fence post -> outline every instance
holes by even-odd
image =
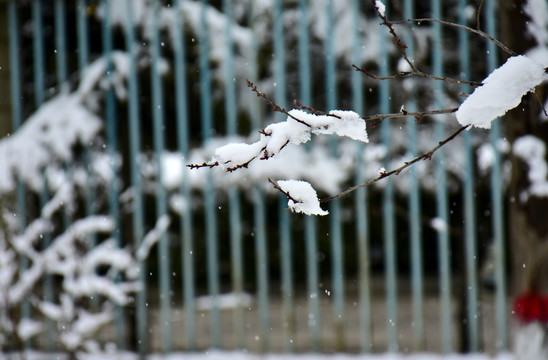
[[[496,292],[495,305],[497,336],[496,349],[502,351],[507,349],[506,330],[506,289],[505,266],[505,244],[503,220],[504,213],[503,208],[503,191],[501,179],[502,168],[500,151],[498,151],[500,138],[500,121],[496,120],[492,122],[490,134],[491,145],[493,146],[495,157],[491,170],[491,195],[493,206],[492,221],[494,241],[495,265],[495,282]],[[496,37],[496,2],[492,0],[487,0],[485,5],[486,15],[486,32],[492,36]],[[492,71],[498,67],[498,50],[493,42],[487,42],[487,50],[488,72]]]
[[[210,322],[212,335],[211,336],[211,346],[214,348],[220,348],[221,342],[219,299],[218,256],[218,251],[217,212],[215,200],[215,193],[213,176],[210,172],[207,177],[204,190],[205,210],[205,215],[206,219],[205,224],[207,260],[207,272],[208,292],[211,297]],[[199,65],[201,92],[200,101],[202,132],[202,143],[205,144],[210,140],[213,128],[213,121],[211,91],[211,81],[209,48],[210,44],[208,25],[208,9],[209,5],[207,0],[201,0],[200,16],[199,53]]]
[[[129,59],[129,68],[128,85],[129,97],[128,101],[129,143],[129,161],[131,185],[133,189],[133,207],[132,216],[133,246],[138,249],[144,237],[144,207],[142,183],[140,165],[141,131],[140,127],[141,113],[139,105],[139,81],[137,67],[137,46],[135,32],[135,18],[133,0],[124,0],[128,9],[125,29],[125,38]],[[136,295],[135,311],[137,348],[141,357],[144,357],[149,348],[147,329],[148,324],[146,299],[148,290],[147,285],[147,266],[146,261],[140,260],[138,265],[139,267],[139,280],[142,284],[142,288]]]
[[[469,348],[470,352],[476,352],[480,350],[478,328],[479,318],[478,303],[477,260],[476,212],[475,208],[474,181],[475,176],[474,171],[474,159],[472,139],[472,132],[475,130],[465,131],[463,135],[465,151],[465,167],[463,197],[464,204],[465,248],[466,278],[466,299],[467,303],[466,307]],[[470,63],[468,33],[463,29],[459,29],[459,57],[461,73],[464,79],[470,79]],[[458,7],[459,18],[458,23],[466,26],[465,9],[467,0],[459,0]],[[470,93],[470,86],[466,84],[462,84],[460,89],[465,93]]]
[[[438,257],[440,298],[441,343],[443,352],[448,353],[452,351],[452,329],[451,286],[450,249],[448,201],[446,174],[444,163],[445,159],[444,154],[444,149],[440,149],[436,155],[436,166],[435,170],[437,181],[436,190],[437,216],[442,225],[437,231],[438,237]],[[443,59],[442,36],[441,24],[435,22],[432,24],[433,30],[433,43],[432,52],[433,62],[432,66],[433,70],[433,75],[439,77],[443,76]],[[444,103],[444,95],[443,82],[437,80],[434,84],[435,100],[436,108],[442,108]],[[434,126],[436,139],[440,140],[445,137],[445,124],[441,121],[437,121]],[[437,19],[441,19],[441,1],[437,0],[431,0],[433,18]]]

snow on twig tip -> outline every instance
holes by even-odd
[[[288,205],[291,211],[308,215],[327,215],[328,211],[321,209],[316,192],[311,185],[307,182],[299,180],[282,180],[275,182],[270,179],[269,180],[277,190],[278,189],[288,197]]]
[[[534,89],[538,85],[544,81],[548,80],[548,76],[545,71],[544,67],[525,56],[521,55],[509,58],[502,66],[496,69],[483,81],[483,85],[477,88],[462,104],[456,112],[456,116],[459,123],[464,126],[470,125],[481,128],[489,129],[493,120],[519,105],[523,96]]]
[[[378,12],[380,16],[385,16],[385,12],[386,8],[384,4],[379,0],[375,0],[375,7]]]

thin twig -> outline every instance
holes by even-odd
[[[481,28],[481,22],[480,24],[481,16],[481,12],[483,7],[484,1],[485,0],[480,0],[476,14],[476,26],[477,30],[480,30]]]
[[[193,169],[203,168],[205,167],[212,168],[220,165],[218,161],[214,161],[216,162],[208,163],[204,162],[201,164],[187,164],[186,167]]]
[[[273,186],[274,188],[282,193],[287,196],[287,199],[292,201],[296,204],[297,203],[302,203],[302,201],[297,200],[292,197],[289,193],[289,192],[284,191],[277,183],[277,182],[273,180],[269,177],[268,180]]]
[[[298,100],[294,100],[293,104],[299,108],[307,111],[315,115],[319,115],[335,117],[336,118],[341,119],[341,117],[335,114],[329,113],[324,112],[311,107],[303,104],[299,101]]]
[[[534,93],[543,111],[544,115],[548,117],[548,113],[542,102],[542,101],[538,93],[538,91],[539,90],[535,89]]]
[[[406,51],[407,46],[396,33],[392,26],[395,22],[389,22],[387,18],[379,9],[377,5],[375,0],[371,0],[371,4],[372,3],[376,11],[378,16],[382,21],[381,25],[383,25],[387,27],[393,39],[393,43],[395,44],[403,58],[409,65],[413,72],[419,72],[419,71],[414,64],[409,58]]]
[[[352,187],[338,194],[324,199],[320,199],[320,203],[327,202],[339,198],[343,197],[347,195],[352,192],[364,187],[368,186],[392,175],[398,175],[404,170],[410,166],[422,160],[431,160],[433,154],[443,146],[455,138],[466,129],[471,125],[467,125],[460,128],[445,139],[441,141],[434,147],[427,152],[423,154],[416,157],[410,161],[405,162],[402,166],[387,172],[385,171],[381,172],[380,175],[366,182]]]
[[[404,118],[408,116],[414,116],[418,122],[419,121],[426,116],[431,116],[436,115],[453,113],[457,111],[458,107],[456,108],[441,109],[437,110],[425,111],[412,112],[404,110],[398,113],[384,114],[377,114],[363,117],[364,120],[368,122],[377,122],[373,125],[377,125],[385,119],[390,118]]]
[[[461,84],[465,84],[473,86],[479,86],[484,85],[480,82],[470,81],[450,78],[446,77],[440,77],[425,73],[419,70],[407,71],[403,71],[397,74],[383,77],[377,76],[367,71],[365,67],[359,67],[352,63],[352,67],[356,69],[355,70],[363,73],[367,76],[372,78],[376,80],[386,80],[399,79],[412,76],[417,76],[429,79],[442,81],[452,83]]]
[[[429,18],[422,18],[418,19],[409,19],[397,21],[393,21],[392,24],[401,24],[409,22],[418,22],[416,23],[425,22],[436,22],[444,25],[463,29],[467,31],[471,32],[487,39],[491,41],[495,44],[505,52],[511,56],[516,56],[516,53],[501,42],[488,34],[478,29],[474,29],[462,24],[455,23],[437,19]]]
[[[300,119],[294,116],[288,111],[284,108],[280,106],[275,102],[269,98],[268,97],[264,92],[259,91],[256,85],[248,79],[246,79],[247,85],[252,91],[256,93],[257,97],[259,97],[263,98],[266,104],[272,106],[273,111],[280,112],[285,114],[293,119],[298,122],[308,127],[312,127],[311,125]]]

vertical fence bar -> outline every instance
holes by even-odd
[[[76,16],[77,22],[78,52],[78,65],[81,72],[87,66],[89,59],[88,32],[87,11],[87,7],[86,0],[77,0],[76,10],[77,10]]]
[[[294,335],[293,304],[293,285],[292,272],[291,229],[290,214],[287,209],[287,201],[286,196],[280,194],[278,202],[280,247],[281,253],[280,257],[281,265],[281,271],[283,304],[282,308],[283,314],[282,330],[283,334],[283,340],[286,351],[291,351],[293,347],[292,340]],[[274,50],[275,56],[274,60],[275,74],[275,95],[276,101],[281,107],[286,108],[286,83],[284,27],[282,12],[282,1],[276,3],[276,15],[273,20],[274,22]],[[281,113],[280,118],[285,117]]]
[[[263,193],[257,185],[254,189],[254,197],[255,205],[254,210],[255,234],[255,247],[257,278],[256,276],[257,284],[258,308],[259,318],[259,339],[262,352],[268,352],[270,343],[269,338],[270,321],[269,320],[268,275],[267,239],[266,232],[266,213]]]
[[[162,157],[165,151],[165,125],[163,103],[163,86],[159,69],[159,64],[161,56],[159,32],[157,19],[158,19],[160,7],[160,1],[156,0],[150,13],[152,29],[151,48],[151,72],[152,94],[153,136],[154,149],[157,167],[157,176],[155,186],[156,215],[158,219],[167,216],[167,204],[166,193],[163,183],[163,171]],[[168,238],[164,231],[159,241],[158,248],[158,264],[160,292],[160,317],[162,333],[162,350],[165,354],[170,351],[172,346],[171,317],[171,296],[170,273],[170,259]]]
[[[293,265],[292,267],[293,254],[292,250],[290,213],[287,208],[287,200],[280,197],[279,206],[280,222],[279,220],[280,230],[281,253],[280,257],[282,272],[281,276],[282,280],[281,288],[283,296],[283,318],[282,325],[284,348],[286,352],[292,352],[294,348],[294,343],[293,339],[295,335],[294,326],[294,298],[293,275]]]
[[[55,39],[56,69],[58,86],[60,86],[60,91],[63,92],[68,90],[68,83],[66,83],[68,70],[67,72],[66,43],[66,35],[65,12],[65,0],[55,0],[54,4],[55,10]]]
[[[424,350],[425,344],[423,285],[423,278],[422,239],[422,231],[420,215],[421,211],[420,186],[416,167],[412,166],[409,170],[408,174],[410,184],[408,209],[410,242],[411,281],[412,303],[412,318],[413,346],[415,350]],[[407,118],[408,149],[411,159],[418,155],[418,141],[416,120],[412,117]],[[408,31],[405,35],[405,42],[407,46],[407,54],[412,60],[415,52],[415,44],[412,31]],[[404,3],[404,18],[415,18],[414,10],[415,4],[415,0],[409,0]],[[411,86],[412,88],[410,97],[406,104],[407,110],[412,112],[417,110],[415,86]],[[411,78],[404,81],[413,81]]]
[[[81,77],[82,77],[89,61],[88,25],[87,18],[87,9],[86,0],[78,0],[76,7],[76,18],[78,51],[78,67]],[[93,179],[88,179],[88,185],[85,191],[85,210],[86,216],[90,215],[94,213],[94,191],[95,183]],[[87,165],[87,173],[91,174],[91,151],[89,147],[84,148],[84,155]],[[89,234],[90,244],[93,246],[96,242],[95,234]],[[92,300],[96,302],[98,300]]]
[[[262,350],[266,351],[268,347],[267,342],[261,337],[266,334],[269,328],[269,318],[268,283],[267,270],[268,266],[265,247],[267,239],[266,238],[265,202],[263,193],[259,185],[254,185],[252,190],[253,208],[253,219],[254,225],[252,235],[254,239],[255,251],[256,258],[255,262],[257,291],[259,320],[259,332],[258,339],[261,343]],[[260,129],[264,126],[263,121],[263,114],[260,107],[261,103],[254,98],[251,108],[251,124],[253,129]],[[249,62],[251,78],[257,79],[259,72],[257,59],[258,55],[257,38],[254,36],[252,40],[253,53],[253,59]],[[255,8],[253,8],[250,14],[252,23],[255,20]],[[274,3],[274,10],[276,13],[276,3]]]
[[[33,58],[34,76],[35,105],[38,109],[45,101],[45,77],[44,46],[42,0],[35,0],[32,4],[33,43]],[[53,350],[54,344],[54,340],[53,336],[55,329],[53,321],[46,319],[47,333],[46,337],[48,350]],[[52,276],[46,276],[43,283],[44,298],[48,301],[52,301],[53,295]],[[43,180],[43,187],[39,196],[39,204],[40,208],[44,207],[48,200],[49,196],[47,179],[44,175]],[[51,244],[51,234],[45,233],[42,239],[42,245],[45,249]]]
[[[117,117],[116,119],[116,101],[114,91],[111,86],[106,92],[105,97],[106,140],[107,152],[110,162],[111,170],[113,174],[118,174],[117,156],[118,148]],[[111,4],[110,0],[103,0],[104,16],[102,24],[102,38],[103,54],[107,63],[105,74],[108,84],[111,78],[113,69],[112,58],[113,43],[110,16]],[[109,207],[109,213],[115,225],[115,229],[113,235],[117,245],[121,246],[121,233],[119,207],[118,190],[116,181],[111,181],[108,191]],[[117,343],[119,349],[125,349],[126,332],[124,314],[122,307],[117,306],[115,312],[115,320]]]
[[[342,350],[345,346],[345,340],[344,327],[345,323],[344,312],[344,286],[343,257],[342,236],[341,213],[341,205],[339,199],[335,199],[329,204],[330,212],[330,232],[329,237],[331,241],[332,261],[332,281],[334,301],[333,304],[336,345],[337,350]],[[336,76],[336,62],[334,25],[335,21],[334,16],[333,0],[328,0],[325,8],[327,21],[326,36],[326,47],[325,51],[326,61],[326,103],[327,111],[337,108],[338,98]],[[333,136],[330,140],[331,154],[333,157],[337,157],[337,141]]]
[[[126,46],[129,56],[129,66],[128,89],[129,94],[128,107],[129,137],[129,161],[131,185],[133,190],[132,226],[133,236],[133,246],[138,249],[144,237],[144,207],[142,183],[139,158],[140,158],[141,137],[140,122],[141,116],[139,104],[139,81],[137,67],[137,46],[135,32],[135,12],[132,0],[126,0],[125,4],[127,8],[127,19],[125,29],[125,36]],[[147,331],[147,309],[146,305],[147,289],[146,274],[147,270],[146,261],[140,260],[138,265],[139,267],[139,280],[142,284],[142,288],[136,295],[135,312],[137,349],[142,358],[147,352],[149,345]]]
[[[466,296],[467,334],[469,342],[469,351],[474,352],[479,352],[479,335],[478,322],[479,318],[478,303],[478,288],[477,279],[476,220],[474,188],[475,169],[472,139],[472,130],[464,131],[465,168],[463,196],[464,203],[465,251],[466,275]],[[461,75],[465,80],[470,80],[470,70],[469,39],[467,31],[463,29],[459,29],[459,58]],[[467,0],[459,0],[458,4],[459,24],[466,25],[465,9],[467,5]],[[469,93],[471,89],[469,85],[463,84],[460,89],[465,93]]]
[[[193,216],[190,204],[191,197],[187,171],[183,171],[183,176],[179,190],[185,202],[184,208],[181,211],[180,223],[182,244],[182,258],[183,262],[182,267],[183,297],[185,324],[185,330],[188,349],[193,350],[196,348],[195,288],[194,277],[194,265]],[[184,40],[182,36],[184,32],[184,16],[175,16],[173,33],[175,69],[175,85],[177,128],[177,139],[179,152],[182,156],[182,165],[184,169],[186,164],[186,158],[189,152],[189,129],[188,102],[186,68],[186,49]],[[183,0],[178,0],[176,4],[178,10],[177,13],[182,15]]]
[[[387,180],[383,189],[382,201],[383,217],[384,249],[384,261],[386,293],[387,315],[388,349],[389,352],[397,352],[398,346],[397,277],[397,272],[395,234],[394,195],[394,184],[391,178]],[[388,72],[389,62],[387,50],[387,33],[381,29],[379,38],[380,58],[380,76],[387,76]],[[390,84],[389,80],[380,81],[379,90],[380,113],[389,113],[391,104],[390,97]],[[381,125],[381,132],[382,142],[386,149],[390,149],[391,139],[391,124],[390,119],[385,119]],[[385,159],[386,166],[388,167],[390,159]],[[389,10],[387,4],[386,15]]]
[[[236,337],[236,346],[243,349],[245,345],[245,330],[243,306],[241,299],[243,292],[243,267],[241,217],[239,190],[235,187],[231,187],[228,191],[229,201],[229,217],[231,253],[232,279],[233,292],[239,299],[234,308],[233,315],[234,330]],[[225,44],[227,48],[225,59],[225,92],[226,96],[225,103],[226,124],[227,134],[230,138],[237,135],[237,128],[236,107],[237,103],[236,94],[234,72],[234,47],[232,34],[233,18],[231,0],[223,0],[223,11],[226,18]]]
[[[38,108],[44,101],[45,75],[44,68],[44,54],[42,28],[43,30],[42,11],[42,4],[41,0],[34,0],[32,4],[33,42],[33,54],[34,80],[35,104]]]
[[[212,347],[219,348],[221,343],[219,299],[218,258],[218,246],[217,217],[214,188],[213,183],[213,176],[208,174],[204,190],[205,204],[206,228],[207,268],[208,290],[212,305],[210,316]],[[201,0],[200,20],[199,61],[201,92],[202,140],[204,144],[210,139],[213,126],[213,121],[211,91],[211,79],[209,59],[209,35],[207,14],[208,6],[207,0]]]
[[[368,189],[363,187],[356,191],[354,196],[355,206],[355,214],[358,254],[358,261],[359,273],[358,277],[359,297],[360,347],[362,352],[372,352],[372,346],[371,292],[370,279],[369,240]],[[353,14],[352,17],[352,40],[353,44],[352,59],[352,63],[357,65],[361,63],[361,56],[360,26],[359,22],[361,9],[359,0],[353,0],[352,5]],[[351,73],[352,95],[352,102],[354,110],[363,117],[364,111],[363,75],[355,70]],[[356,151],[356,159],[355,184],[361,184],[364,178],[363,155],[365,146],[362,142],[357,142]]]
[[[8,1],[8,16],[10,59],[10,83],[11,93],[12,127],[14,132],[18,130],[23,124],[22,113],[21,69],[19,59],[20,50],[19,27],[19,23],[17,11],[16,0]],[[27,228],[27,209],[26,202],[27,190],[22,180],[17,180],[16,199],[18,225],[21,230]],[[30,302],[24,300],[21,306],[21,318],[28,319],[31,315],[31,311]],[[19,264],[21,271],[26,270],[29,265],[29,261],[27,257],[22,257]],[[24,345],[26,349],[30,347],[30,344],[27,340]]]
[[[451,299],[451,291],[449,239],[449,232],[448,199],[447,190],[446,173],[444,165],[444,149],[441,149],[436,155],[436,173],[437,183],[436,190],[437,212],[437,217],[444,225],[445,229],[438,229],[438,252],[439,272],[440,302],[441,339],[442,351],[445,353],[452,351],[452,335],[451,328],[452,322]],[[433,75],[439,77],[443,76],[443,62],[442,33],[441,24],[437,23],[433,23],[433,45],[432,49],[433,65]],[[436,108],[443,108],[444,87],[441,81],[434,82]],[[432,17],[436,19],[441,19],[441,1],[437,0],[431,0],[432,11]],[[438,121],[434,124],[436,137],[439,141],[444,138],[445,127],[443,121]]]
[[[14,132],[22,126],[22,114],[21,77],[21,69],[19,59],[20,48],[19,29],[19,22],[17,12],[17,8],[15,0],[8,1],[8,19],[10,59],[10,85],[11,93],[12,127]],[[18,182],[17,188],[16,199],[18,212],[19,225],[23,230],[26,226],[26,190],[22,183]]]
[[[491,194],[493,207],[492,218],[493,234],[494,238],[495,266],[495,279],[496,295],[495,306],[497,337],[496,346],[497,350],[502,351],[507,349],[507,338],[506,329],[507,325],[506,300],[505,257],[505,243],[503,219],[504,214],[503,193],[501,178],[501,158],[498,144],[500,140],[500,120],[493,121],[490,133],[490,139],[494,150],[495,158],[491,170]],[[496,37],[496,2],[492,0],[487,0],[485,5],[486,15],[486,32],[490,35]],[[488,72],[493,71],[498,65],[498,48],[491,42],[487,42],[487,48]]]
[[[257,286],[256,292],[258,301],[259,333],[255,338],[259,340],[262,352],[266,352],[269,347],[269,341],[263,337],[270,335],[268,333],[270,328],[269,313],[268,282],[268,259],[266,256],[266,245],[267,241],[266,230],[266,206],[263,192],[259,185],[255,185],[252,190],[253,206],[253,218],[254,226],[252,235],[254,239],[255,251],[255,264],[256,274],[255,279]],[[254,101],[251,109],[252,117],[252,125],[253,129],[260,129],[264,127],[263,120],[263,114],[260,107],[261,102]],[[250,73],[253,79],[257,79],[259,72],[257,59],[258,53],[257,39],[253,37],[253,58],[250,64]],[[277,9],[282,11],[276,7],[280,4],[274,2],[274,13],[277,14]]]
[[[318,286],[319,278],[317,260],[317,222],[315,217],[311,216],[307,216],[305,220],[305,233],[304,237],[307,266],[306,272],[307,276],[308,322],[310,338],[309,346],[311,351],[318,351],[320,342],[320,313],[318,291]],[[300,98],[301,102],[308,105],[312,105],[311,86],[310,55],[308,25],[309,27],[309,14],[306,0],[299,0],[299,10],[301,21],[299,21],[299,36],[298,40],[299,56],[299,72]]]
[[[89,62],[88,24],[87,19],[87,9],[86,0],[78,0],[76,7],[76,18],[78,51],[78,67],[81,78]],[[88,185],[85,191],[85,214],[88,216],[94,213],[95,196],[94,192],[95,186],[95,181],[89,175],[88,179]],[[86,163],[86,172],[90,175],[92,171],[91,158],[91,149],[87,145],[84,150],[84,156]],[[96,234],[89,234],[88,237],[91,246],[94,246],[96,242]],[[97,297],[94,297],[92,301],[96,304],[98,303]]]
[[[57,88],[58,93],[63,94],[69,92],[69,84],[67,80],[68,73],[67,64],[66,38],[65,9],[65,0],[54,0],[54,28],[55,46],[54,53],[55,53]],[[62,225],[65,230],[70,226],[71,216],[68,209],[65,208],[63,212],[62,221]],[[72,169],[69,164],[65,163],[63,166],[69,181],[72,181]],[[55,330],[55,324],[51,323],[51,328],[53,334]],[[51,285],[51,295],[53,298],[53,282]]]

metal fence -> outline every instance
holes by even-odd
[[[32,0],[4,2],[9,38],[13,130],[24,126],[26,118],[57,95],[73,92],[94,60],[107,60],[102,97],[94,109],[105,123],[97,139],[79,155],[93,163],[88,152],[103,151],[117,180],[102,188],[91,182],[79,216],[104,213],[118,224],[114,235],[120,245],[138,247],[158,220],[169,216],[172,221],[147,260],[140,263],[143,289],[136,294],[133,305],[117,309],[114,328],[97,336],[116,340],[118,346],[143,352],[224,348],[241,348],[256,351],[498,351],[507,349],[507,314],[504,254],[505,243],[503,195],[500,154],[495,150],[490,174],[479,174],[474,152],[482,141],[491,142],[496,150],[501,131],[496,121],[488,137],[469,130],[460,140],[436,153],[432,160],[384,182],[328,204],[329,216],[318,218],[290,214],[284,197],[267,190],[266,176],[236,182],[215,171],[183,169],[201,149],[207,155],[213,146],[259,131],[266,123],[283,119],[245,87],[245,77],[253,81],[283,108],[290,108],[293,99],[321,110],[348,108],[362,114],[398,112],[403,104],[409,112],[429,107],[443,108],[455,101],[454,93],[472,91],[467,84],[457,89],[442,82],[422,79],[371,80],[350,67],[366,65],[381,76],[397,73],[398,57],[387,29],[381,26],[370,2],[356,0],[340,1],[151,1]],[[378,127],[369,129],[372,143],[356,146],[330,139],[326,145],[319,140],[308,148],[308,155],[325,148],[341,166],[342,187],[363,182],[380,169],[414,157],[447,136],[454,120],[448,116],[429,119],[384,120]],[[481,79],[498,64],[497,48],[491,43],[437,23],[409,24],[397,28],[410,56],[433,75]],[[464,0],[448,2],[433,0],[429,3],[409,1],[386,4],[389,19],[428,17],[469,24],[469,4]],[[16,195],[17,212],[23,229],[53,194],[47,188],[35,195],[21,182]],[[496,1],[487,0],[483,8],[485,31],[496,37]],[[490,290],[484,287],[479,268],[483,262],[493,267]],[[163,166],[181,169],[176,187],[166,185],[170,173]],[[124,74],[122,96],[116,87],[120,72]],[[118,53],[125,53],[126,66],[116,64]],[[28,305],[24,316],[39,316]],[[167,162],[167,155],[175,155],[175,162]],[[371,155],[383,149],[373,163]],[[489,245],[495,256],[486,256]],[[69,172],[70,160],[63,165]]]

